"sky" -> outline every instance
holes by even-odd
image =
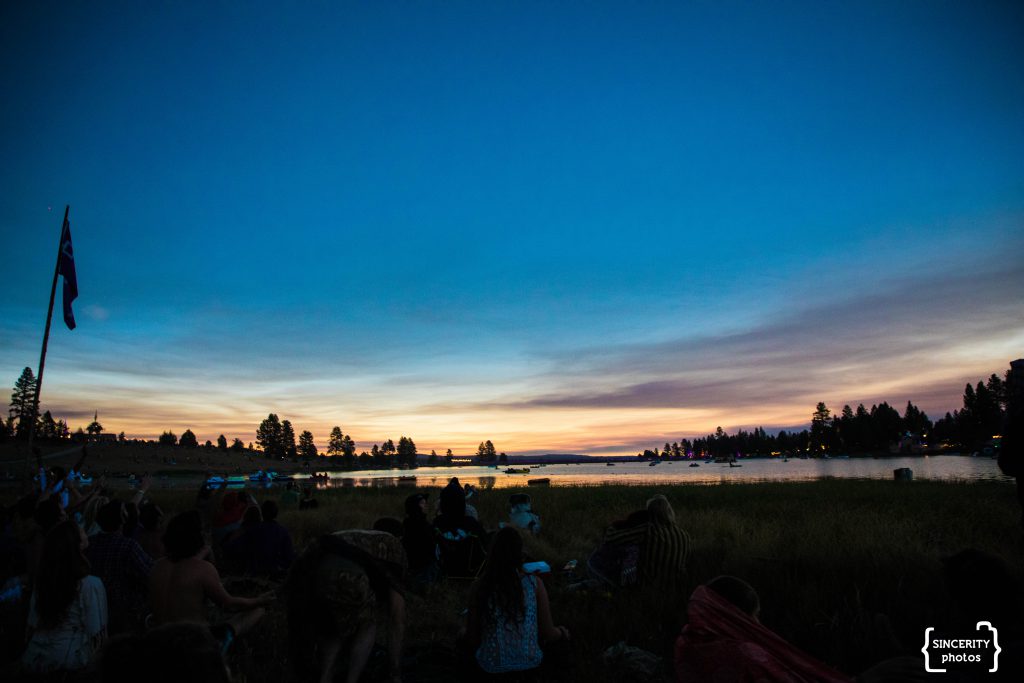
[[[914,402],[934,420],[959,407],[964,385],[1004,371],[1024,346],[1024,4],[928,2],[305,2],[18,2],[0,6],[0,377],[12,387],[24,367],[37,368],[63,208],[69,204],[79,286],[75,331],[53,321],[41,405],[76,428],[98,415],[107,430],[150,439],[166,430],[254,441],[257,423],[272,412],[313,433],[322,449],[336,424],[363,448],[406,434],[424,451],[471,453],[486,438],[506,453],[628,453],[725,428],[803,429],[819,400],[831,407]]]

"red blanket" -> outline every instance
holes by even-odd
[[[689,621],[676,641],[675,652],[676,679],[680,682],[698,681],[712,683],[722,682],[749,683],[850,683],[853,679],[834,670],[791,645],[712,590],[700,585],[693,593],[688,604]]]

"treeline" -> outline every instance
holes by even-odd
[[[911,452],[934,448],[974,451],[984,449],[1002,429],[1008,396],[1006,379],[993,373],[987,380],[965,385],[962,407],[934,422],[909,400],[902,414],[886,402],[867,408],[860,403],[855,410],[845,404],[838,415],[834,415],[824,402],[819,402],[811,415],[810,429],[770,435],[760,426],[752,431],[739,430],[736,434],[728,434],[718,427],[715,433],[691,440],[685,439],[636,454],[641,459],[670,459],[791,454]]]

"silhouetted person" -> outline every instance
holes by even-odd
[[[405,549],[409,565],[409,573],[413,581],[420,586],[430,584],[437,580],[439,573],[437,535],[434,527],[426,517],[428,494],[418,493],[406,497],[404,505],[406,515],[403,523],[402,543]]]
[[[546,589],[540,577],[523,572],[523,544],[518,531],[510,526],[496,532],[490,547],[487,560],[480,577],[471,588],[465,640],[462,646],[466,655],[470,655],[478,673],[497,674],[528,671],[539,668],[544,660],[550,656],[555,643],[565,644],[569,637],[568,628],[554,625]],[[470,675],[475,680],[479,675]]]
[[[282,578],[294,559],[293,543],[289,532],[276,521],[278,510],[277,504],[271,500],[267,500],[258,508],[251,508],[246,514],[246,520],[238,537],[226,543],[227,554],[236,561],[241,571],[248,575],[262,576],[272,578]]]
[[[243,598],[230,595],[223,587],[216,567],[208,561],[210,550],[203,536],[199,511],[193,510],[176,515],[168,524],[163,540],[167,555],[156,563],[150,576],[149,591],[150,602],[155,622],[159,624],[187,621],[205,623],[207,618],[206,601],[211,601],[226,611],[236,613],[224,624],[228,629],[219,629],[226,646],[235,635],[239,635],[257,623],[264,613],[263,606],[273,601],[273,594],[268,593],[255,598]]]
[[[86,554],[91,566],[91,572],[102,580],[107,593],[110,616],[110,632],[114,634],[141,628],[146,611],[146,596],[149,575],[153,567],[153,560],[136,541],[123,535],[122,530],[126,515],[124,502],[115,499],[110,501],[98,511],[97,518],[101,531],[91,537]]]
[[[37,675],[81,670],[88,666],[106,636],[107,624],[107,599],[102,580],[89,574],[89,563],[83,553],[89,539],[74,521],[64,520],[56,525],[46,536],[40,565],[32,596],[28,626],[30,637],[21,661],[26,670]]]

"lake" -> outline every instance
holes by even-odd
[[[828,478],[871,479],[892,480],[894,468],[911,468],[914,479],[957,481],[1014,481],[1001,473],[995,460],[989,457],[975,457],[942,455],[913,457],[806,459],[748,459],[740,461],[740,466],[700,462],[698,467],[691,467],[689,461],[662,462],[652,467],[647,462],[606,464],[598,463],[534,466],[528,474],[505,474],[503,469],[473,466],[446,468],[424,468],[398,473],[394,470],[373,470],[350,472],[330,472],[331,482],[319,487],[388,486],[397,485],[431,487],[443,487],[451,476],[458,476],[460,481],[486,488],[523,487],[532,479],[547,478],[552,486],[683,484],[711,485],[716,484],[773,481],[811,481]]]

